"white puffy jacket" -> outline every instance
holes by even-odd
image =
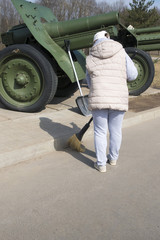
[[[128,111],[128,89],[127,85],[126,66],[126,54],[121,44],[112,40],[107,41],[103,41],[93,46],[91,50],[90,54],[86,59],[86,67],[90,75],[91,82],[90,82],[89,105],[88,107],[90,110],[95,109],[111,109],[123,111]]]

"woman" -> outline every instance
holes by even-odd
[[[94,127],[94,139],[97,162],[93,165],[98,171],[102,172],[106,172],[106,163],[108,160],[111,165],[116,165],[119,154],[122,138],[122,122],[124,117],[124,113],[128,110],[128,92],[127,81],[135,80],[138,74],[137,70],[133,62],[127,54],[120,43],[110,39],[109,34],[105,31],[101,31],[96,33],[94,37],[94,43],[91,49],[90,54],[86,59],[86,79],[90,90],[88,99],[89,103],[88,108],[92,111]],[[107,141],[107,134],[108,128],[110,135],[109,153],[106,157]]]

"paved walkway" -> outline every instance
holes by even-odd
[[[62,98],[55,98],[51,104],[47,105],[46,109],[38,113],[25,113],[6,110],[1,104],[0,113],[0,168],[4,167],[24,161],[35,158],[37,158],[43,155],[66,147],[66,143],[69,137],[78,132],[82,127],[85,123],[89,121],[90,117],[86,117],[80,114],[80,112],[76,105],[75,100],[79,94],[79,90],[75,94],[68,99]],[[152,108],[151,109],[151,105],[149,110],[136,112],[135,109],[131,109],[126,113],[123,125],[124,128],[149,120],[154,119],[160,116],[160,107]],[[155,96],[160,90],[157,90],[149,88],[142,96]],[[90,127],[84,137],[93,134],[93,128],[92,123]],[[137,97],[129,97],[134,107],[134,100],[137,100]],[[82,88],[84,94],[86,94],[89,89]]]
[[[159,171],[160,167],[159,154],[160,143],[159,132],[159,118],[127,128],[123,129],[123,140],[118,161],[116,166],[111,166],[107,164],[107,173],[100,173],[92,167],[96,159],[92,137],[84,141],[86,148],[85,154],[78,153],[69,149],[48,154],[36,160],[26,161],[20,164],[6,168],[0,169],[0,240],[160,240],[160,193],[159,188],[160,176]]]

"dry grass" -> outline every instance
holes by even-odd
[[[160,59],[154,62],[156,63],[154,63],[155,69],[155,74],[154,79],[151,85],[151,87],[160,89]]]

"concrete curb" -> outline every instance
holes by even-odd
[[[158,107],[148,110],[138,113],[135,114],[135,116],[126,118],[123,123],[123,128],[134,126],[134,125],[142,123],[146,121],[152,120],[157,118],[160,117],[160,107]]]
[[[31,144],[32,145],[27,145],[24,147],[12,150],[5,152],[1,152],[0,157],[0,168],[6,167],[9,166],[25,161],[38,158],[46,154],[51,153],[55,151],[64,150],[67,146],[67,140],[76,132],[70,131],[67,132],[63,132],[65,133],[61,136],[58,136],[55,138],[47,133],[47,138],[42,140],[41,137],[39,142]],[[131,127],[131,126],[142,123],[146,121],[155,119],[156,118],[160,117],[160,107],[159,107],[138,113],[126,113],[126,115],[123,124],[123,128]],[[91,126],[87,131],[84,136],[83,141],[87,141],[88,137],[93,137],[93,126]],[[86,122],[88,121],[87,119]],[[54,154],[53,157],[54,159]]]

